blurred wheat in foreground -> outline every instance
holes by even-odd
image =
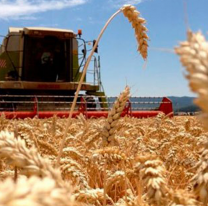
[[[188,31],[187,36],[187,41],[181,43],[179,47],[175,48],[176,53],[180,56],[180,60],[182,64],[186,69],[188,73],[187,76],[188,81],[189,79],[189,84],[192,91],[198,94],[198,98],[194,102],[202,109],[203,113],[202,121],[203,121],[205,126],[208,131],[208,43],[205,38],[200,32],[196,33],[194,33],[190,31]]]
[[[202,110],[202,115],[201,119],[207,131],[208,129],[208,43],[200,32],[196,33],[189,31],[187,33],[187,41],[181,43],[179,47],[175,49],[176,53],[180,56],[180,60],[182,64],[186,69],[188,73],[187,78],[189,82],[189,85],[192,91],[197,92],[198,96],[195,102]],[[201,156],[194,168],[198,168],[196,173],[191,180],[192,186],[193,184],[193,189],[196,199],[203,203],[203,205],[207,205],[208,201],[208,140],[206,139],[201,142]]]

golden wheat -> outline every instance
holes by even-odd
[[[23,177],[20,177],[16,183],[11,179],[7,179],[3,182],[1,182],[0,187],[0,205],[9,206],[21,206],[25,205],[36,206],[40,205],[45,206],[55,205],[66,206],[73,206],[77,205],[70,191],[69,191],[64,188],[57,188],[56,186],[56,182],[52,179],[48,177],[41,179],[37,177],[32,177],[28,179]]]
[[[203,121],[206,128],[208,129],[208,103],[207,105],[208,99],[208,43],[205,38],[201,33],[202,32],[194,33],[188,30],[187,37],[188,35],[187,41],[181,43],[179,47],[175,48],[175,52],[180,56],[180,60],[182,64],[186,69],[188,73],[187,78],[189,81],[189,85],[193,92],[195,92],[198,94],[198,98],[194,102],[202,109],[203,113]]]
[[[2,132],[0,137],[0,152],[3,158],[1,164],[1,174],[0,178],[4,180],[7,177],[12,178],[14,173],[10,164],[18,166],[18,180],[24,173],[28,176],[34,175],[49,178],[55,183],[57,188],[67,188],[67,183],[75,188],[71,195],[81,204],[86,204],[101,205],[105,202],[110,205],[144,205],[148,206],[152,205],[173,206],[194,204],[192,205],[201,205],[198,201],[207,202],[200,194],[201,188],[204,188],[205,182],[199,183],[200,178],[206,176],[206,171],[199,165],[204,165],[206,161],[205,154],[201,155],[197,152],[205,147],[203,145],[208,137],[208,133],[205,132],[195,117],[175,117],[171,119],[166,119],[162,114],[157,117],[148,119],[137,119],[129,117],[120,117],[114,126],[115,130],[115,135],[119,146],[114,146],[102,147],[102,137],[100,131],[106,123],[104,118],[96,119],[72,119],[71,125],[69,129],[67,139],[60,162],[61,173],[53,168],[57,156],[58,142],[61,141],[64,132],[63,123],[64,119],[56,118],[56,133],[53,137],[50,132],[46,131],[46,128],[50,128],[53,118],[46,120],[37,119],[15,120],[9,121],[2,119],[2,128],[10,128],[10,132]],[[39,152],[33,147],[25,143],[25,138],[20,139],[21,135],[26,136],[28,141],[35,145],[34,136],[32,136],[30,130],[34,130]],[[11,132],[15,129],[11,127],[15,122],[19,136],[16,140]],[[42,149],[42,142],[47,142],[55,149],[53,154],[53,149]],[[106,187],[106,195],[104,195],[104,187]],[[84,130],[87,123],[88,129]],[[50,160],[44,160],[46,156]],[[26,182],[26,187],[30,187]],[[180,146],[183,142],[183,148]],[[85,135],[82,130],[86,131]],[[30,171],[33,167],[34,171]]]
[[[113,105],[112,109],[111,110],[108,114],[107,120],[104,126],[103,133],[102,131],[103,137],[103,142],[104,146],[105,146],[109,145],[107,144],[116,145],[116,140],[114,135],[115,133],[117,123],[120,116],[123,111],[127,101],[129,99],[130,93],[130,89],[131,88],[127,87],[125,89],[119,96]]]
[[[123,13],[125,17],[127,17],[130,22],[131,22],[132,26],[135,30],[135,35],[137,40],[138,46],[138,50],[144,59],[148,59],[147,58],[148,42],[149,38],[146,33],[147,29],[144,25],[146,22],[146,20],[145,19],[140,17],[140,13],[141,12],[137,11],[136,7],[135,7],[131,5],[124,5],[122,8]]]

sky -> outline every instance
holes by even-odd
[[[105,31],[99,43],[99,53],[101,61],[101,72],[102,82],[107,96],[117,96],[127,85],[131,87],[131,95],[134,96],[195,96],[189,89],[187,80],[185,78],[185,70],[181,65],[178,57],[173,51],[174,47],[186,39],[186,31],[188,27],[195,32],[200,30],[207,38],[208,26],[208,0],[0,0],[0,35],[6,35],[9,27],[47,27],[67,29],[71,29],[76,33],[81,28],[83,33],[82,37],[86,40],[91,40],[96,39],[108,19],[124,4],[133,4],[141,14],[141,17],[145,18],[147,22],[146,26],[148,29],[149,43],[148,58],[146,63],[137,51],[137,43],[134,35],[134,31],[126,18],[121,13],[114,18]]]

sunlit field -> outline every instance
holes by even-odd
[[[0,121],[0,129],[8,132],[1,132],[0,136],[1,171],[0,176],[3,181],[0,186],[0,194],[5,196],[0,201],[1,205],[16,205],[18,201],[26,201],[38,200],[43,205],[50,205],[44,201],[69,201],[73,204],[102,205],[166,205],[170,204],[174,205],[178,201],[189,201],[198,203],[192,191],[196,186],[197,170],[200,166],[200,151],[202,143],[208,138],[208,134],[204,130],[196,117],[178,117],[168,118],[163,115],[147,119],[139,119],[126,117],[120,118],[115,129],[115,134],[116,144],[111,146],[103,147],[102,132],[102,127],[106,120],[104,119],[86,119],[81,115],[76,119],[72,119],[72,123],[69,128],[61,159],[60,169],[55,169],[59,146],[63,136],[65,129],[66,120],[54,117],[49,119],[42,119],[8,120],[1,116]],[[17,176],[18,184],[14,188],[15,168],[17,169]],[[36,178],[25,179],[25,175],[28,176],[36,175]],[[46,199],[39,198],[40,194],[47,195]],[[5,181],[9,176],[11,181]],[[68,205],[68,203],[64,203],[61,205]],[[10,132],[14,132],[14,137]],[[30,189],[27,188],[29,183]]]

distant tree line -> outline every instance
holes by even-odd
[[[179,112],[199,112],[200,111],[199,107],[198,107],[194,105],[189,105],[191,106],[182,107],[176,110]]]

